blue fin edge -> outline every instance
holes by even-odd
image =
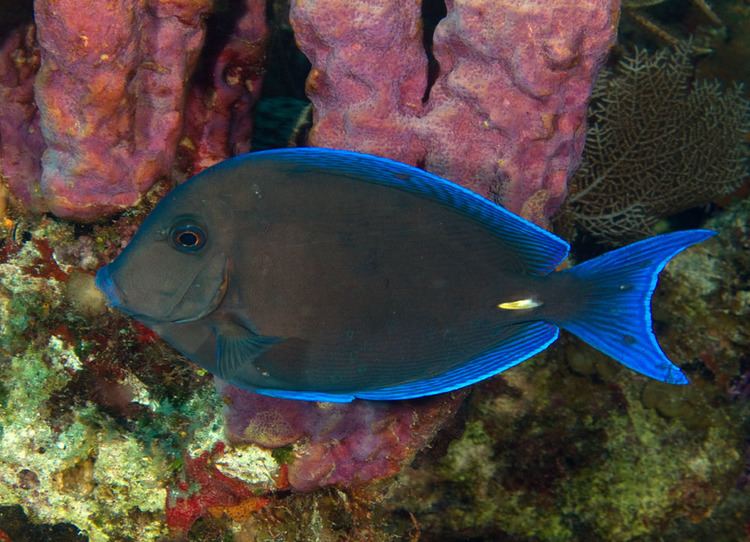
[[[652,328],[651,298],[658,282],[658,275],[672,258],[687,248],[717,234],[709,230],[690,230],[661,235],[640,241],[605,254],[562,272],[571,274],[584,281],[582,287],[584,294],[580,304],[581,308],[572,318],[554,322],[576,335],[587,343],[635,371],[660,381],[672,384],[687,384],[688,380],[681,370],[668,359],[659,345]]]
[[[435,395],[456,390],[486,379],[517,365],[548,348],[559,337],[559,330],[555,325],[540,321],[518,324],[521,330],[501,343],[501,345],[457,368],[432,378],[380,389],[353,393],[357,398],[372,400],[388,400],[407,399]]]
[[[495,375],[517,365],[544,350],[559,337],[559,328],[546,322],[537,321],[519,324],[519,332],[504,341],[499,346],[461,366],[436,377],[384,388],[359,392],[329,393],[269,389],[253,389],[257,393],[277,398],[312,401],[339,402],[351,402],[354,398],[368,400],[402,400],[435,395],[452,391],[465,387]]]

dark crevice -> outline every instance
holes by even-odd
[[[299,49],[296,44],[294,34],[289,19],[289,0],[273,0],[267,3],[267,16],[269,32],[266,54],[266,71],[263,84],[262,98],[270,98],[285,97],[306,101],[305,82],[311,68],[309,60]]]
[[[0,531],[4,536],[0,536],[0,540],[11,540],[15,542],[41,542],[45,541],[68,542],[85,542],[89,539],[82,534],[77,527],[69,523],[60,523],[53,525],[39,525],[28,518],[21,506],[16,505],[0,506]],[[19,483],[36,487],[38,480],[33,472],[26,470],[19,473]]]
[[[0,46],[2,46],[10,33],[23,24],[31,23],[33,19],[33,0],[0,0]]]
[[[222,2],[217,2],[212,13],[206,19],[206,33],[205,40],[198,65],[192,77],[193,83],[202,88],[210,88],[214,85],[213,72],[221,52],[233,36],[237,22],[245,13],[247,9],[242,0],[226,0]]]
[[[433,54],[433,38],[435,29],[437,25],[447,14],[447,9],[444,0],[424,0],[422,3],[421,12],[423,27],[423,43],[428,60],[427,73],[427,85],[422,100],[425,104],[429,99],[430,92],[438,77],[440,70],[440,66]]]
[[[266,15],[268,23],[269,33],[266,51],[266,67],[261,96],[255,108],[255,124],[252,136],[252,149],[259,150],[305,144],[307,133],[311,125],[311,115],[310,104],[305,92],[305,82],[311,68],[310,62],[297,46],[289,18],[289,0],[272,0],[267,3]]]

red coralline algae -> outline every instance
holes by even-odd
[[[309,138],[314,145],[373,153],[421,166],[486,196],[495,196],[509,209],[543,225],[563,200],[568,177],[578,164],[584,141],[586,107],[594,79],[615,36],[619,7],[619,0],[564,0],[553,3],[537,0],[447,0],[447,15],[436,27],[432,49],[440,71],[431,88],[428,81],[427,58],[422,43],[420,3],[379,0],[295,0],[290,15],[300,47],[314,64],[306,88],[313,103],[315,124]]]
[[[185,479],[169,490],[167,497],[166,517],[168,526],[175,531],[187,532],[195,521],[207,513],[217,516],[225,514],[236,518],[261,508],[270,502],[267,498],[254,496],[251,490],[242,482],[224,475],[210,463],[212,458],[223,453],[224,445],[219,443],[211,453],[207,452],[196,458],[187,458],[185,466]]]
[[[24,268],[24,272],[32,277],[53,278],[59,281],[63,282],[68,278],[68,274],[63,271],[55,260],[53,255],[53,251],[47,239],[33,239],[33,243],[40,255],[30,266]]]
[[[396,474],[405,463],[412,459],[415,453],[430,441],[446,420],[454,414],[465,396],[465,391],[416,400],[389,402],[356,401],[346,404],[304,402],[272,398],[244,391],[231,385],[221,384],[220,390],[228,406],[225,415],[227,435],[232,443],[249,443],[276,449],[296,442],[295,457],[287,466],[283,482],[295,490],[306,491],[329,485],[349,487]]]
[[[12,104],[13,108],[0,114],[0,136],[3,142],[0,167],[15,197],[30,211],[48,211],[65,218],[88,221],[112,214],[136,204],[157,179],[172,176],[179,142],[190,158],[186,173],[193,173],[236,152],[245,151],[251,125],[248,113],[259,93],[266,27],[263,0],[238,0],[232,3],[244,12],[227,28],[228,40],[211,67],[213,74],[209,87],[193,88],[191,79],[200,60],[206,33],[205,18],[213,8],[214,0],[115,0],[105,3],[94,0],[40,0],[35,3],[36,38],[41,52],[41,64],[36,74],[34,41],[17,29],[1,50],[0,97]],[[195,120],[186,127],[186,115],[195,115]]]

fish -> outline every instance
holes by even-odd
[[[679,252],[716,234],[702,229],[672,232],[643,240],[558,271],[569,252],[568,242],[479,195],[422,169],[377,156],[324,148],[290,148],[248,153],[214,165],[174,188],[154,208],[121,254],[97,272],[96,283],[110,306],[140,321],[190,360],[226,382],[243,389],[273,397],[311,401],[400,400],[451,392],[501,373],[548,348],[564,329],[637,373],[671,384],[687,384],[686,375],[663,353],[652,330],[651,300],[661,269]]]

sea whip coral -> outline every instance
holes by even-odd
[[[563,0],[552,3],[541,0],[447,0],[447,15],[436,27],[432,49],[440,70],[433,85],[429,82],[419,3],[381,0],[295,0],[290,16],[300,46],[314,64],[306,86],[315,108],[313,129],[309,139],[314,145],[370,152],[420,166],[487,196],[496,196],[507,208],[543,225],[565,197],[567,179],[579,163],[585,135],[585,112],[593,80],[614,39],[619,10],[618,0]]]

